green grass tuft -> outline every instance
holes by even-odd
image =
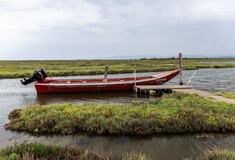
[[[206,151],[205,154],[205,158],[203,159],[208,160],[235,160],[235,151],[227,150],[228,149],[224,149],[214,148],[216,149]]]
[[[196,160],[235,160],[235,151],[233,150],[223,149],[217,148],[213,148],[215,149],[205,151],[205,152],[204,156],[199,156],[201,157],[196,158]],[[183,160],[192,160],[192,158],[183,158]]]
[[[226,92],[222,91],[224,92],[211,92],[219,96],[221,96],[232,99],[235,99],[235,93],[231,92]]]
[[[127,154],[121,159],[124,160],[150,160],[146,155],[146,154],[141,153],[143,152],[137,152],[133,151],[129,153],[125,153]]]

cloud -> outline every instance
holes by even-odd
[[[232,7],[235,5],[235,1],[230,0],[226,1],[216,0],[209,0],[205,1],[201,0],[180,0],[174,1],[170,0],[160,1],[150,1],[147,3],[144,1],[137,1],[137,0],[132,3],[128,3],[124,5],[117,5],[115,3],[104,9],[106,11],[108,22],[112,22],[110,23],[114,25],[112,27],[118,26],[116,27],[124,27],[128,26],[133,27],[159,25],[159,24],[164,25],[181,25],[189,23],[213,22],[214,23],[227,21],[231,21],[235,20],[235,11]]]
[[[228,36],[227,31],[223,31],[223,26],[213,27],[218,24],[227,24],[225,28],[232,28],[235,17],[235,11],[233,8],[235,1],[231,0],[179,0],[175,1],[169,0],[147,0],[143,1],[137,0],[121,0],[117,1],[107,0],[100,1],[96,0],[35,0],[31,1],[25,0],[0,0],[0,58],[7,53],[13,55],[31,53],[35,48],[39,51],[46,52],[56,51],[56,45],[63,45],[75,49],[69,51],[75,53],[79,51],[86,52],[92,56],[92,52],[104,53],[111,52],[114,54],[120,54],[124,52],[133,53],[148,51],[152,52],[164,50],[172,41],[172,36],[178,36],[187,37],[187,43],[191,43],[191,50],[194,50],[193,46],[195,42],[192,37],[197,37],[199,33],[204,34],[203,38],[207,39],[205,35],[210,33],[210,35],[219,31],[226,34],[221,34],[219,38],[227,38],[222,35]],[[94,48],[84,49],[84,46],[94,46]],[[119,51],[114,51],[118,49],[117,45],[124,48]],[[175,47],[180,42],[174,42]],[[210,50],[210,46],[206,47],[208,51]],[[154,42],[158,44],[154,46]],[[65,48],[57,51],[65,50]],[[161,42],[163,38],[164,42]]]
[[[53,32],[59,29],[64,31],[64,32],[76,29],[82,31],[84,30],[97,31],[96,27],[93,26],[103,22],[100,12],[99,7],[87,2],[86,0],[72,1],[68,1],[64,2],[63,0],[58,1],[52,0],[53,1],[39,0],[30,1],[24,0],[20,1],[16,0],[10,0],[8,1],[1,1],[0,6],[0,47],[1,54],[5,54],[1,57],[6,57],[6,54],[9,54],[12,52],[18,53],[23,52],[28,49],[33,42],[37,44],[46,40],[40,35],[46,33],[50,35],[49,31]],[[55,34],[54,36],[55,40],[57,39]]]
[[[141,1],[137,0],[127,1],[106,1],[106,3],[97,3],[96,1],[78,0],[49,0],[51,1],[43,0],[36,0],[32,1],[24,0],[3,0],[4,4],[1,8],[0,13],[1,30],[30,31],[35,31],[51,29],[58,27],[69,27],[73,28],[76,27],[82,29],[94,29],[94,25],[97,25],[101,30],[103,26],[111,27],[113,29],[129,27],[136,27],[147,26],[155,24],[181,24],[189,22],[206,22],[210,21],[215,22],[235,20],[235,11],[233,8],[235,2],[231,0],[224,1],[218,0],[209,0],[205,1],[201,0],[186,0],[172,1],[168,0],[162,1]]]
[[[84,0],[75,1],[71,1],[65,3],[61,1],[54,1],[53,5],[45,2],[46,1],[25,1],[27,0],[20,1],[16,0],[12,0],[10,4],[9,2],[0,12],[1,27],[0,30],[6,30],[6,29],[18,31],[37,31],[50,29],[56,27],[71,27],[75,25],[78,26],[85,27],[89,24],[102,22],[101,14],[100,16],[99,12],[99,8],[89,3]]]

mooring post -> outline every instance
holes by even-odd
[[[136,88],[136,69],[134,67],[134,76],[135,86]]]
[[[182,64],[182,53],[179,53],[179,60],[180,74],[180,85],[183,85],[183,80],[182,67],[183,69]]]
[[[104,79],[107,79],[108,70],[108,66],[106,66],[104,73]]]

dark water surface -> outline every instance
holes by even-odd
[[[129,103],[135,100],[148,100],[149,96],[136,96],[136,94],[132,92],[108,93],[63,94],[37,94],[33,84],[26,86],[22,86],[19,81],[21,79],[2,79],[0,84],[0,147],[13,144],[14,142],[29,141],[39,141],[48,144],[62,144],[72,146],[77,146],[95,151],[102,151],[106,153],[111,153],[115,155],[121,155],[132,150],[142,151],[148,155],[151,159],[181,159],[190,156],[196,157],[203,153],[205,149],[217,146],[218,147],[230,148],[235,149],[235,134],[230,133],[225,135],[219,134],[213,134],[211,138],[198,138],[197,134],[191,135],[165,135],[146,137],[122,136],[89,136],[85,134],[65,135],[34,135],[23,132],[18,132],[6,131],[3,127],[7,121],[7,116],[9,112],[16,108],[23,108],[31,104],[71,103],[78,104],[85,103],[112,104]],[[235,68],[228,68],[224,69],[206,69],[198,70],[192,81],[191,85],[198,89],[205,90],[224,91],[235,92]],[[186,83],[193,73],[195,71],[184,71],[184,80]],[[132,77],[134,74],[120,74],[118,75],[110,75],[107,77]],[[103,76],[81,76],[79,77],[65,77],[68,78],[102,78]],[[137,73],[137,76],[152,75],[157,73]],[[178,84],[178,77],[166,84]]]

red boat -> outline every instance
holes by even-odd
[[[40,69],[35,71],[33,76],[29,79],[20,82],[25,85],[34,81],[38,81],[34,83],[37,93],[57,93],[86,92],[98,92],[119,91],[128,91],[133,90],[134,86],[137,85],[161,85],[167,82],[179,74],[180,70],[181,69],[178,69],[160,74],[154,75],[152,76],[127,78],[105,79],[87,79],[65,80],[45,79],[47,76],[46,72],[42,69]]]
[[[172,70],[174,71],[169,71],[164,73],[151,76],[141,77],[126,78],[106,79],[87,79],[65,80],[46,79],[47,75],[46,73],[43,69],[40,69],[36,70],[31,78],[22,80],[21,81],[22,84],[26,85],[34,81],[38,81],[34,83],[37,93],[61,93],[82,92],[98,92],[119,91],[128,91],[133,90],[134,86],[137,85],[161,85],[167,82],[179,74],[180,70],[181,69]]]

